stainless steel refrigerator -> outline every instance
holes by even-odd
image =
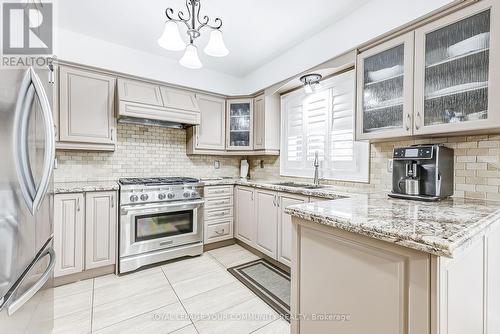
[[[52,240],[53,236],[53,173],[55,154],[55,145],[54,124],[51,110],[53,85],[51,68],[37,69],[31,67],[26,69],[0,69],[0,332],[13,334],[24,333],[51,333],[53,325],[53,305],[52,290],[48,288],[52,282],[55,259]]]

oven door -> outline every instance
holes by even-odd
[[[142,254],[149,252],[203,241],[203,210],[204,200],[198,201],[172,203],[156,203],[136,205],[125,205],[121,207],[120,224],[120,257]]]

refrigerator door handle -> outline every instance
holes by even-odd
[[[37,282],[27,290],[19,297],[13,301],[8,304],[7,311],[8,315],[11,316],[19,309],[39,291],[45,284],[51,276],[55,266],[55,262],[56,258],[55,253],[52,247],[49,247],[39,256],[37,261],[31,266],[34,267],[37,263],[48,255],[50,257],[50,261],[48,266],[45,271]]]
[[[45,131],[45,151],[44,162],[41,181],[38,189],[34,198],[33,204],[34,212],[37,212],[48,190],[53,170],[55,158],[55,142],[54,123],[49,100],[40,79],[31,66],[29,69],[33,85],[41,107],[43,116]]]
[[[31,76],[29,70],[25,73],[21,86],[17,100],[15,110],[15,114],[13,138],[15,156],[14,159],[21,192],[29,210],[33,215],[33,200],[36,195],[36,188],[35,184],[29,163],[28,148],[28,132],[30,109],[33,99],[34,99],[35,89],[31,82]]]

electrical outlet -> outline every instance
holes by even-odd
[[[388,159],[387,168],[387,173],[392,173],[393,171],[393,159]]]
[[[221,165],[219,160],[215,160],[214,163],[214,168],[216,169],[220,169]]]

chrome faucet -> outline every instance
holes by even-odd
[[[314,185],[317,186],[319,185],[319,169],[320,165],[319,158],[319,153],[317,150],[315,153],[314,166],[315,170],[314,171]]]

